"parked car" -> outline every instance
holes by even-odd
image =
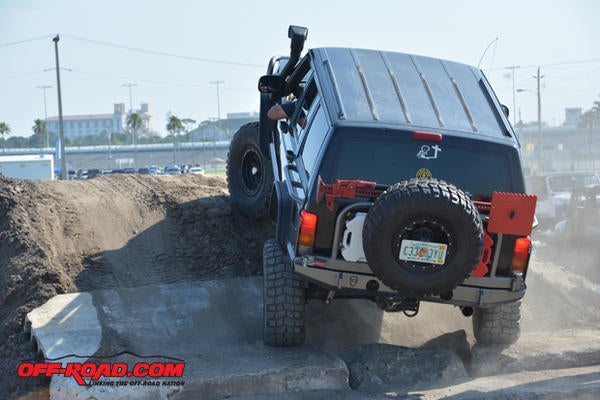
[[[87,179],[88,177],[88,170],[80,169],[76,171],[76,179],[81,180]]]
[[[164,173],[169,175],[180,174],[181,174],[181,170],[179,166],[173,165],[171,166],[166,166],[164,170]]]
[[[600,234],[600,184],[577,188],[573,191],[568,208],[565,224],[565,228],[568,240],[572,244],[583,244],[588,241],[592,243],[596,243]]]
[[[204,174],[204,169],[200,167],[191,167],[190,169],[189,167],[188,173],[195,174]]]
[[[536,176],[528,176],[525,180],[527,191],[538,196],[538,200],[536,208],[536,215],[542,227],[551,228],[560,221],[565,220],[567,214],[571,196],[573,191],[586,186],[600,184],[600,178],[597,173],[589,172],[565,172]]]
[[[90,179],[102,176],[103,174],[102,170],[98,169],[88,169],[87,178]]]

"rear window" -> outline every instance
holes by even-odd
[[[374,132],[368,135],[354,133],[336,134],[329,146],[320,170],[324,181],[329,183],[339,179],[375,181],[379,184],[389,185],[416,177],[431,177],[446,181],[474,195],[489,195],[495,191],[516,192],[524,192],[522,179],[518,182],[513,182],[513,171],[518,170],[507,154],[511,149],[499,144],[445,137],[442,143],[417,141],[412,138],[412,132],[404,131],[393,131],[385,133]]]

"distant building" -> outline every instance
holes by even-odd
[[[240,112],[236,113],[227,113],[227,119],[205,121],[201,122],[200,126],[190,132],[189,136],[191,141],[202,141],[206,140],[211,141],[226,140],[230,140],[237,130],[243,125],[253,122],[258,122],[260,116],[255,112]]]
[[[112,114],[100,114],[69,116],[63,116],[63,124],[64,134],[66,138],[74,138],[87,135],[94,135],[112,133],[122,133],[126,128],[126,119],[128,114],[126,111],[124,103],[118,103],[114,105],[114,110]],[[150,124],[151,114],[150,105],[146,103],[142,103],[139,110],[132,111],[139,114],[144,124],[144,130],[150,130]],[[47,127],[49,131],[59,133],[59,118],[56,116],[46,118]]]
[[[240,127],[246,124],[259,121],[259,114],[256,112],[239,112],[237,113],[227,113],[227,119],[221,121],[222,126],[226,133],[229,140]]]
[[[555,172],[578,171],[589,171],[600,172],[600,129],[581,128],[577,126],[581,112],[581,108],[565,109],[566,120],[562,126],[554,127],[542,127],[541,133],[536,126],[516,127],[516,132],[520,142],[524,169],[527,175],[543,174]]]
[[[578,123],[582,115],[582,109],[583,108],[580,107],[576,108],[565,108],[565,120],[563,124],[563,126],[576,126]]]

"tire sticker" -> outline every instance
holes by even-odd
[[[426,168],[420,168],[416,173],[416,178],[421,179],[427,179],[432,178],[432,174],[430,170]]]

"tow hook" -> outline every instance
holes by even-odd
[[[414,298],[399,298],[389,297],[382,300],[380,304],[380,308],[387,312],[397,312],[401,311],[408,317],[414,317],[418,314],[419,310],[419,300]]]
[[[417,315],[419,311],[419,307],[420,303],[419,300],[409,298],[404,300],[404,308],[403,312],[406,316],[411,318],[416,316]]]

